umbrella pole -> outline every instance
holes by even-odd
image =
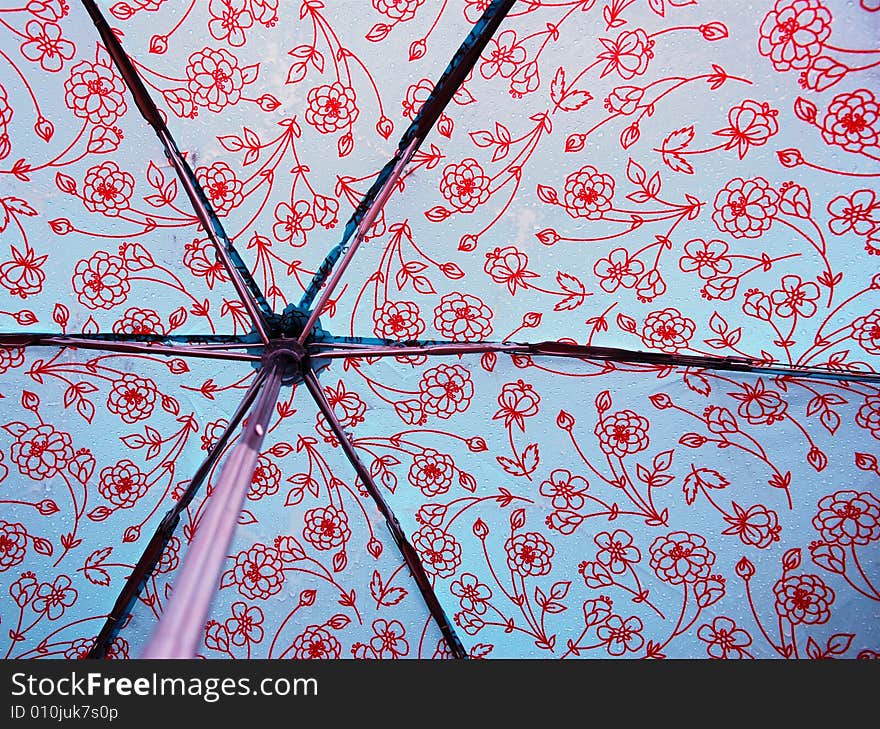
[[[170,600],[142,657],[151,659],[192,658],[196,655],[210,607],[237,524],[243,502],[251,483],[270,418],[275,409],[283,376],[288,366],[286,358],[270,356],[265,367],[266,374],[253,409],[237,444],[228,455],[190,546],[176,579]]]
[[[417,553],[408,540],[397,518],[386,502],[372,476],[357,454],[355,448],[332,409],[324,394],[318,379],[311,369],[307,369],[303,374],[305,384],[325,419],[338,440],[346,456],[379,509],[429,610],[453,655],[457,659],[466,659],[468,655],[440,603]]]
[[[265,379],[264,371],[260,370],[225,428],[213,445],[193,476],[186,490],[172,508],[166,513],[123,586],[103,626],[87,656],[92,659],[104,658],[110,646],[127,619],[147,581],[152,575],[185,510],[189,505],[223,453],[233,434],[251,407],[258,394]]]

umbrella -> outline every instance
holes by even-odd
[[[878,651],[880,376],[880,280],[870,264],[878,249],[875,7],[813,0],[781,0],[744,11],[729,4],[576,0],[371,1],[212,0],[171,7],[160,0],[73,4],[36,0],[1,13],[7,69],[0,91],[0,157],[3,161],[3,305],[0,565],[8,657],[396,658],[401,657],[871,657]]]

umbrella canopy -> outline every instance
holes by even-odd
[[[880,589],[880,310],[878,164],[880,157],[875,4],[785,0],[745,8],[724,2],[327,0],[131,0],[104,5],[36,1],[0,13],[0,242],[2,413],[0,440],[0,618],[9,635],[7,657],[121,657],[187,655],[228,658],[568,657],[877,657]]]

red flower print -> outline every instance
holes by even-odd
[[[389,621],[380,619],[371,623],[374,634],[370,641],[371,648],[375,651],[378,658],[386,658],[397,659],[409,653],[409,645],[405,638],[405,630],[402,624],[396,620]]]
[[[706,644],[706,650],[709,657],[715,659],[738,659],[751,656],[747,650],[752,642],[751,636],[745,630],[738,628],[733,620],[724,616],[715,617],[711,624],[703,624],[698,628],[697,637]]]
[[[729,126],[714,132],[715,135],[729,138],[725,149],[736,149],[739,158],[743,160],[750,147],[763,145],[780,130],[777,119],[778,111],[771,108],[768,103],[747,99],[740,104],[732,107],[728,113]]]
[[[180,540],[177,536],[172,536],[161,555],[156,568],[157,574],[166,574],[172,572],[178,567],[180,560],[179,555],[181,544]]]
[[[215,211],[220,215],[224,215],[241,204],[244,198],[242,193],[243,185],[228,164],[222,161],[218,161],[207,167],[199,167],[196,171],[196,176],[204,189]]]
[[[465,158],[460,163],[447,165],[444,169],[440,185],[440,191],[444,198],[458,211],[464,213],[473,213],[477,207],[487,201],[490,196],[490,178],[486,176],[480,164],[474,158]]]
[[[9,103],[5,87],[0,83],[0,159],[6,158],[9,154],[11,150],[11,144],[8,133],[8,127],[13,115],[13,110]]]
[[[858,492],[851,490],[842,490],[821,499],[818,504],[819,511],[812,521],[813,525],[820,533],[824,542],[835,543],[843,546],[858,545],[863,546],[880,539],[880,502],[871,492]]]
[[[339,642],[325,627],[317,625],[308,625],[305,630],[294,639],[292,646],[294,659],[338,659],[341,655],[341,646]]]
[[[509,246],[502,248],[497,248],[486,254],[486,262],[483,270],[497,283],[506,285],[511,294],[515,295],[518,287],[528,288],[526,278],[534,278],[539,275],[528,270],[528,256],[513,246]]]
[[[776,213],[779,195],[762,176],[750,179],[736,178],[729,181],[724,188],[717,193],[714,202],[714,211],[712,218],[719,230],[730,234],[735,238],[758,238],[772,225],[773,217]]]
[[[776,598],[775,603],[776,612],[780,617],[788,619],[793,625],[804,624],[811,625],[827,623],[831,616],[830,606],[835,601],[835,593],[818,575],[810,574],[790,575],[776,582],[773,589]]]
[[[12,368],[20,367],[24,362],[24,348],[20,347],[0,347],[0,375]]]
[[[880,394],[869,394],[866,398],[864,403],[856,414],[855,421],[861,427],[869,430],[875,439],[880,440]]]
[[[665,352],[673,353],[688,347],[695,330],[695,323],[690,319],[684,316],[676,308],[667,308],[662,310],[649,313],[645,320],[641,335],[643,343],[648,347],[659,349]]]
[[[253,18],[247,6],[247,0],[210,0],[209,11],[211,18],[208,22],[208,29],[212,37],[219,41],[225,41],[230,45],[236,47],[244,46],[246,39],[245,30],[253,26]]]
[[[11,458],[17,465],[21,473],[35,480],[41,480],[51,478],[66,467],[68,463],[74,456],[70,434],[57,430],[51,425],[43,423],[35,427],[29,427],[20,431],[10,449]]]
[[[866,352],[871,354],[880,355],[880,309],[874,309],[870,314],[857,318],[852,325],[852,336]],[[0,372],[2,372],[2,365],[0,365]]]
[[[787,275],[781,279],[781,288],[771,293],[771,299],[776,308],[776,314],[783,318],[789,318],[794,316],[807,317],[813,316],[817,310],[816,302],[821,295],[818,286],[810,281],[804,283],[798,275]]]
[[[493,331],[491,320],[494,312],[479,298],[469,294],[453,292],[442,297],[439,305],[434,310],[434,327],[445,337],[453,341],[473,341],[487,338]]]
[[[742,392],[728,392],[729,396],[739,401],[738,414],[752,425],[771,425],[776,422],[780,422],[785,419],[788,405],[775,390],[767,389],[763,380],[759,378],[753,385],[746,383],[739,383]]]
[[[410,85],[407,89],[405,97],[402,103],[402,114],[408,119],[413,120],[432,93],[434,84],[430,79],[424,78],[415,83]]]
[[[77,590],[72,587],[70,578],[66,575],[60,575],[51,583],[41,583],[38,588],[32,606],[35,612],[43,613],[52,621],[59,619],[63,614],[66,608],[71,606],[76,601],[78,594]]]
[[[373,7],[380,13],[396,22],[405,22],[412,19],[421,5],[426,1],[424,0],[372,0]]]
[[[659,578],[666,583],[673,585],[694,583],[698,580],[708,578],[715,560],[715,554],[706,547],[706,541],[701,535],[680,531],[674,531],[663,537],[656,538],[650,549],[651,556],[650,564]]]
[[[490,40],[487,48],[483,55],[483,59],[480,66],[480,74],[487,80],[499,75],[503,78],[511,78],[516,71],[518,66],[525,61],[527,54],[525,49],[517,40],[516,31],[508,29],[498,34]]]
[[[622,247],[611,250],[607,258],[600,259],[594,264],[593,271],[599,278],[600,287],[607,293],[614,293],[621,285],[625,288],[634,288],[639,277],[644,271],[644,264],[636,258],[630,258],[628,250]]]
[[[628,409],[613,414],[600,420],[595,426],[594,431],[599,440],[600,450],[609,455],[615,455],[621,458],[627,455],[637,453],[646,449],[649,444],[648,430],[649,420]]]
[[[264,619],[263,611],[257,606],[250,606],[241,601],[236,601],[231,606],[231,617],[225,621],[225,626],[234,645],[243,646],[249,643],[259,643],[263,638],[264,632],[262,626]]]
[[[641,552],[633,543],[632,535],[624,530],[616,530],[612,533],[603,530],[594,537],[594,541],[598,548],[596,558],[598,562],[606,566],[610,572],[618,575],[626,572],[635,564],[641,560]]]
[[[877,147],[880,142],[880,107],[874,93],[868,89],[859,89],[851,93],[843,93],[834,97],[822,121],[822,136],[827,144],[839,146],[850,152],[861,152],[866,148]]]
[[[724,521],[731,526],[721,532],[725,535],[737,535],[745,545],[754,547],[758,549],[765,549],[780,540],[781,527],[778,522],[778,516],[776,512],[759,504],[743,509],[736,502],[732,502],[733,514],[724,516]]]
[[[122,80],[110,66],[83,61],[72,68],[70,77],[65,83],[65,103],[73,112],[76,117],[87,120],[94,124],[110,126],[127,111],[125,98],[126,88]]]
[[[492,592],[489,586],[480,582],[477,576],[471,573],[463,573],[459,579],[451,583],[450,592],[459,599],[459,604],[463,610],[481,615],[485,614],[487,607],[486,602],[492,598]]]
[[[414,340],[425,331],[426,325],[421,316],[418,305],[411,301],[387,301],[373,312],[374,334],[381,338],[399,341],[405,341]]]
[[[618,114],[629,115],[635,112],[644,95],[644,88],[635,86],[621,86],[613,89],[609,96],[604,99],[604,106],[607,111]]]
[[[555,552],[555,547],[541,534],[537,532],[526,532],[521,534],[517,534],[508,539],[505,544],[505,549],[507,556],[507,564],[510,569],[523,577],[535,577],[548,574],[552,568],[552,558]]]
[[[124,509],[133,507],[140,498],[148,492],[147,476],[130,459],[124,459],[116,464],[102,469],[98,486],[99,493],[112,504]]]
[[[408,479],[410,483],[418,488],[428,498],[442,494],[447,492],[452,484],[455,467],[452,457],[430,448],[425,448],[422,452],[414,456],[413,463],[408,472]]]
[[[330,505],[326,507],[313,508],[305,512],[304,517],[303,537],[316,549],[325,551],[344,546],[352,534],[348,522],[348,517],[345,511]]]
[[[28,534],[23,524],[7,521],[0,519],[0,572],[9,570],[24,561],[26,553]]]
[[[554,509],[560,510],[564,509],[577,510],[581,508],[585,501],[583,495],[588,488],[588,483],[582,476],[574,476],[568,469],[555,469],[550,475],[549,479],[542,482],[539,488],[540,494],[551,499],[551,503]]]
[[[323,85],[310,89],[307,95],[307,108],[305,114],[306,121],[322,134],[329,134],[353,125],[359,115],[354,88],[337,81],[329,85]]]
[[[151,379],[143,378],[127,372],[114,382],[107,400],[107,409],[120,416],[123,422],[131,424],[147,418],[152,414],[158,395],[155,383]]]
[[[533,386],[520,379],[515,382],[503,385],[502,390],[498,398],[499,410],[493,415],[493,419],[503,419],[505,427],[510,427],[511,423],[516,423],[520,430],[525,431],[524,419],[538,413],[540,397],[535,391]]]
[[[854,192],[848,196],[837,196],[828,204],[827,209],[831,217],[828,224],[833,234],[840,236],[852,232],[858,235],[868,235],[877,229],[880,219],[880,205],[873,190],[863,189]]]
[[[275,209],[276,222],[273,227],[273,236],[281,242],[287,242],[294,247],[301,247],[307,242],[306,233],[315,227],[315,221],[309,203],[303,200],[297,200],[292,206],[286,203],[279,203]]]
[[[729,273],[732,267],[732,263],[728,256],[729,245],[724,240],[713,240],[693,239],[684,244],[684,253],[679,262],[679,266],[682,271],[688,273],[696,271],[699,277],[704,280],[709,280],[716,276]]]
[[[267,599],[281,590],[283,585],[284,577],[282,570],[283,564],[276,550],[268,547],[263,544],[255,544],[250,549],[239,552],[235,559],[235,564],[232,570],[232,576],[240,593],[245,597],[251,599]]]
[[[61,29],[56,23],[41,23],[35,20],[31,20],[26,24],[25,31],[27,38],[21,45],[21,54],[31,62],[39,62],[42,69],[48,72],[57,72],[63,68],[64,62],[72,59],[76,49],[74,43],[61,38]]]
[[[90,651],[94,644],[94,638],[79,638],[72,641],[63,653],[63,658],[70,660],[79,660],[86,659]]]
[[[228,426],[228,422],[224,417],[215,421],[206,424],[204,432],[201,436],[201,449],[205,451],[209,450],[217,441],[222,433]]]
[[[819,0],[777,0],[775,6],[764,18],[761,24],[758,48],[761,55],[769,58],[777,71],[783,72],[792,69],[804,69],[810,66],[812,60],[822,52],[823,45],[831,33],[831,14]]]
[[[134,179],[131,174],[120,169],[114,161],[108,161],[88,169],[83,184],[82,200],[85,207],[92,212],[98,212],[111,217],[119,216],[120,212],[128,209],[134,186]]]
[[[609,175],[600,172],[591,165],[586,165],[579,170],[568,175],[565,182],[564,206],[569,216],[575,219],[582,218],[593,220],[601,219],[606,211],[611,209],[614,190],[614,179]]]
[[[345,384],[340,380],[336,388],[329,386],[324,387],[325,395],[341,425],[347,429],[355,427],[364,421],[364,415],[366,411],[366,405],[356,392],[346,390]],[[333,444],[337,442],[335,436],[329,428],[323,416],[319,414],[317,417],[316,426],[326,442]]]
[[[258,458],[258,462],[253,474],[251,484],[247,496],[249,500],[256,501],[261,499],[266,496],[271,496],[278,492],[281,479],[281,472],[279,467],[266,455],[261,453]]]
[[[427,573],[442,578],[453,576],[461,562],[461,546],[453,536],[436,527],[425,525],[414,534],[412,543],[419,555]]]
[[[465,17],[469,23],[474,24],[479,20],[483,14],[488,8],[491,0],[465,0],[465,4],[464,13]]]
[[[247,82],[238,60],[233,54],[223,48],[216,49],[206,48],[190,55],[186,69],[187,85],[196,104],[203,106],[213,112],[220,112],[228,105],[235,104],[240,100],[242,90]]]
[[[654,40],[648,37],[644,29],[637,29],[633,31],[625,31],[619,34],[616,40],[600,38],[600,43],[606,48],[597,56],[597,60],[603,60],[607,62],[601,73],[601,78],[614,71],[623,79],[628,80],[645,72],[653,56]]]
[[[597,628],[597,636],[605,646],[609,656],[620,656],[628,652],[634,652],[640,650],[644,643],[644,639],[641,633],[643,629],[643,622],[636,616],[631,616],[625,620],[617,615],[610,615],[606,621]]]
[[[419,398],[423,411],[430,415],[435,415],[442,419],[448,419],[457,412],[464,412],[469,405],[474,393],[474,389],[470,374],[462,365],[452,365],[442,364],[424,371],[419,384],[420,393]]]
[[[154,309],[144,309],[133,307],[126,310],[122,318],[113,324],[113,332],[119,334],[152,335],[166,335],[166,330],[159,315]]]
[[[219,282],[223,283],[228,280],[228,275],[223,264],[218,258],[213,245],[208,239],[196,240],[185,244],[183,262],[194,276],[205,278],[208,289],[213,289],[214,285]]]

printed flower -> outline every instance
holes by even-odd
[[[414,456],[413,463],[408,472],[408,479],[410,483],[420,489],[425,496],[430,498],[447,492],[452,484],[455,467],[451,456],[426,447],[422,452]]]
[[[425,525],[414,534],[412,543],[419,555],[427,573],[442,578],[453,576],[461,562],[461,546],[453,536],[436,527]]]
[[[510,427],[511,424],[516,423],[520,430],[524,431],[524,419],[538,413],[540,397],[535,391],[533,386],[520,379],[514,382],[503,385],[502,390],[498,398],[499,410],[493,415],[493,419],[503,419],[505,427]]]
[[[73,59],[76,49],[74,43],[68,41],[61,37],[61,28],[55,23],[41,23],[35,20],[30,20],[25,27],[25,34],[27,38],[21,45],[20,49],[23,56],[33,62],[39,62],[42,69],[48,72],[56,72],[61,70],[65,61]]]
[[[843,546],[858,545],[863,546],[880,539],[880,501],[871,492],[857,492],[853,490],[843,490],[822,498],[818,503],[819,511],[812,521],[813,525],[820,533],[824,542],[835,543]]]
[[[479,581],[478,577],[471,573],[463,573],[459,579],[451,583],[450,592],[459,599],[460,606],[464,610],[481,615],[485,614],[487,607],[486,602],[492,598],[492,592],[489,586]]]
[[[373,7],[379,12],[395,22],[405,22],[412,19],[415,15],[418,9],[426,0],[372,0]]]
[[[707,644],[706,649],[708,656],[715,659],[738,659],[748,656],[747,648],[752,644],[751,636],[745,630],[738,628],[733,620],[724,616],[715,617],[711,624],[702,624],[697,631],[697,637],[703,642]]]
[[[616,40],[600,38],[600,43],[606,48],[596,58],[607,62],[600,75],[603,77],[614,71],[623,79],[628,80],[645,73],[650,61],[654,56],[654,40],[648,37],[644,29],[637,29],[633,31],[625,31],[619,34]]]
[[[435,415],[442,419],[448,419],[457,412],[464,412],[469,405],[474,393],[474,389],[470,374],[462,365],[454,365],[441,364],[436,367],[426,370],[423,374],[419,384],[419,398],[423,411],[430,415]]]
[[[157,574],[166,574],[172,572],[178,567],[180,560],[180,554],[181,542],[178,537],[172,536],[162,553],[156,567]]]
[[[116,464],[102,469],[98,486],[99,493],[112,504],[125,509],[133,507],[140,498],[148,492],[147,476],[130,459],[124,459]]]
[[[251,599],[267,599],[281,590],[284,579],[282,570],[283,564],[276,550],[268,547],[263,544],[255,544],[250,549],[239,552],[235,559],[235,564],[232,570],[232,576],[240,593],[245,597]]]
[[[648,430],[649,424],[648,420],[631,410],[627,409],[603,418],[595,425],[594,432],[599,440],[600,448],[604,453],[622,458],[627,455],[637,453],[647,448],[649,444]]]
[[[237,103],[240,99],[242,90],[247,82],[242,68],[240,68],[238,59],[224,48],[215,49],[205,48],[189,56],[186,70],[187,86],[196,104],[203,106],[213,112],[220,112],[228,105]]]
[[[24,347],[2,347],[0,350],[0,375],[11,369],[21,366],[24,362]]]
[[[432,93],[434,84],[430,79],[424,78],[409,86],[402,104],[402,111],[404,116],[408,119],[413,120]]]
[[[483,270],[497,283],[506,285],[510,294],[515,295],[518,287],[528,288],[526,278],[534,278],[539,275],[528,270],[528,256],[513,246],[509,246],[502,248],[497,248],[486,254],[486,262]]]
[[[706,541],[701,535],[680,531],[674,531],[663,537],[656,538],[650,549],[651,556],[650,565],[661,580],[672,585],[693,583],[698,580],[708,578],[715,560],[715,554],[706,547]]]
[[[866,396],[865,401],[860,408],[855,417],[856,423],[861,427],[870,431],[874,438],[880,440],[880,394],[871,394]]]
[[[673,353],[688,347],[696,328],[694,321],[684,316],[676,308],[667,308],[662,310],[649,313],[645,320],[641,335],[642,341],[648,347],[659,349],[665,352]]]
[[[263,611],[257,606],[251,606],[241,601],[236,601],[231,606],[231,617],[225,621],[225,626],[234,645],[243,646],[248,643],[259,643],[263,638],[264,632],[262,626],[264,619]]]
[[[157,399],[158,393],[155,383],[150,379],[142,378],[129,372],[114,381],[107,400],[107,409],[120,416],[123,422],[131,424],[149,417],[152,413]]]
[[[491,39],[487,48],[482,57],[483,59],[480,66],[480,74],[487,80],[499,75],[503,78],[511,78],[516,71],[518,66],[525,61],[527,54],[525,48],[518,42],[515,30],[507,29]]]
[[[491,0],[465,0],[465,4],[464,13],[465,17],[469,23],[473,24],[477,23],[488,8]]]
[[[228,281],[228,275],[223,264],[218,258],[213,244],[207,239],[195,240],[189,243],[185,244],[183,261],[185,265],[194,276],[204,278],[209,289],[213,289],[214,285],[218,282],[222,283]]]
[[[549,479],[542,482],[539,488],[540,494],[551,499],[551,503],[554,509],[578,510],[584,505],[583,495],[588,488],[588,483],[582,476],[574,476],[568,469],[556,469],[550,473]]]
[[[196,176],[204,189],[215,211],[220,215],[224,215],[241,204],[244,198],[242,193],[243,185],[229,165],[221,160],[206,167],[199,167],[196,171]]]
[[[625,288],[631,288],[635,287],[639,277],[644,272],[644,264],[636,258],[630,258],[628,250],[622,247],[613,249],[606,258],[599,259],[594,265],[593,271],[599,278],[600,287],[607,293],[614,293],[621,285]]]
[[[859,89],[851,93],[843,93],[834,97],[822,121],[822,136],[827,144],[839,146],[850,152],[861,152],[867,148],[877,147],[880,142],[880,105],[871,89]]]
[[[113,324],[113,332],[119,334],[150,335],[163,335],[167,333],[160,316],[155,310],[132,307],[125,311],[122,318]]]
[[[66,575],[59,575],[51,584],[47,582],[40,584],[32,604],[33,611],[40,613],[45,613],[49,620],[53,621],[59,619],[63,614],[66,608],[70,607],[77,599],[78,591],[72,587],[70,578]]]
[[[305,512],[303,519],[304,523],[303,536],[315,549],[325,551],[344,546],[352,534],[348,522],[348,517],[345,511],[330,505],[326,507],[313,508]]]
[[[386,301],[383,305],[373,311],[374,333],[377,337],[400,341],[414,340],[425,331],[426,325],[421,316],[418,305],[411,301]]]
[[[111,217],[119,216],[120,212],[128,209],[134,188],[134,179],[131,174],[120,169],[114,161],[108,161],[99,165],[89,168],[84,179],[82,198],[84,206],[91,212],[98,212]]]
[[[714,211],[712,218],[719,230],[730,234],[735,238],[758,238],[772,225],[773,217],[776,213],[779,195],[762,176],[750,179],[736,178],[731,180],[717,194],[714,201]]]
[[[469,341],[485,339],[492,333],[492,310],[478,297],[463,293],[453,292],[442,297],[439,304],[434,310],[434,326],[443,336],[454,341]]]
[[[247,496],[249,500],[257,501],[266,496],[270,496],[276,494],[279,489],[281,478],[281,473],[280,469],[275,462],[270,459],[266,454],[261,453],[258,458],[258,462],[253,474],[251,484]]]
[[[880,205],[873,190],[862,189],[854,192],[848,196],[841,195],[836,197],[828,204],[827,209],[831,217],[828,224],[833,234],[840,236],[852,232],[859,236],[868,235],[877,229],[880,219]]]
[[[779,127],[777,119],[778,111],[771,108],[768,103],[747,99],[740,104],[732,107],[728,113],[729,127],[713,132],[716,136],[729,137],[725,149],[736,149],[739,158],[743,159],[751,146],[762,146],[779,131]]]
[[[236,47],[244,46],[246,39],[245,30],[253,26],[253,18],[247,6],[246,0],[210,0],[209,11],[211,18],[208,22],[208,29],[213,38],[219,41],[225,41],[230,45]]]
[[[730,246],[723,240],[713,240],[693,239],[684,244],[684,253],[679,262],[679,266],[682,271],[688,273],[696,271],[701,279],[708,280],[716,276],[729,273],[732,267],[732,263],[727,254]]]
[[[490,196],[490,178],[486,176],[480,164],[474,158],[465,158],[460,163],[447,165],[444,169],[440,185],[440,191],[444,198],[458,211],[464,213],[473,213],[477,207],[487,201]]]
[[[322,134],[329,134],[353,125],[359,115],[354,88],[337,81],[329,85],[323,85],[310,89],[307,95],[307,106],[305,114],[306,121]]]
[[[356,392],[346,390],[345,384],[340,380],[336,388],[329,386],[325,386],[324,391],[328,401],[341,425],[347,429],[355,427],[364,421],[364,415],[366,411],[366,404]],[[317,418],[317,428],[327,442],[336,443],[335,436],[329,428],[323,416],[319,414]]]
[[[26,553],[28,534],[23,524],[14,522],[10,522],[0,519],[0,572],[8,570],[24,561]]]
[[[593,220],[601,219],[606,211],[611,210],[614,191],[614,179],[609,175],[600,172],[591,165],[586,165],[579,170],[568,175],[565,182],[564,206],[569,216],[575,219],[582,218]]]
[[[397,659],[407,654],[409,650],[409,645],[405,638],[405,630],[400,621],[395,620],[389,621],[380,618],[372,623],[374,634],[370,641],[370,645],[380,659],[385,658]]]
[[[810,574],[790,575],[778,581],[774,587],[776,613],[783,618],[787,618],[793,625],[804,624],[811,625],[826,623],[831,617],[830,605],[835,601],[835,593],[818,575]]]
[[[624,620],[618,615],[611,615],[606,621],[597,628],[597,636],[605,646],[608,653],[613,656],[620,656],[628,652],[634,652],[640,650],[644,643],[644,639],[641,633],[643,629],[643,622],[636,616],[632,616]]]
[[[644,95],[645,91],[642,87],[624,85],[614,88],[609,95],[604,101],[604,107],[608,112],[626,115],[630,115],[635,112]]]
[[[857,318],[852,325],[852,335],[864,350],[871,354],[880,355],[880,309],[874,309],[870,314]],[[2,372],[2,366],[0,366],[0,372]]]
[[[811,281],[803,282],[799,275],[785,275],[781,281],[781,288],[773,291],[770,298],[776,307],[776,314],[783,318],[797,316],[809,318],[815,314],[817,310],[816,302],[821,295],[818,286]]]
[[[83,61],[72,68],[70,76],[64,85],[65,91],[65,102],[76,117],[87,120],[94,124],[110,126],[127,111],[125,96],[127,91],[123,81],[110,66]]]
[[[339,642],[325,627],[317,625],[308,625],[305,630],[294,639],[292,646],[294,659],[338,659],[341,655],[341,646]]]
[[[63,657],[68,660],[81,660],[86,659],[94,643],[94,638],[79,638],[70,642],[69,646],[64,650]]]
[[[303,200],[294,201],[293,207],[286,203],[279,203],[275,209],[275,216],[276,222],[273,227],[273,236],[281,242],[287,242],[294,247],[300,247],[306,243],[306,233],[315,227],[315,222],[309,203]]]
[[[598,548],[596,559],[600,563],[606,566],[613,574],[622,574],[628,571],[632,565],[638,563],[641,559],[641,552],[633,543],[633,536],[625,530],[616,530],[612,533],[603,530],[594,537],[594,541]]]
[[[757,379],[754,384],[740,383],[741,392],[729,392],[729,396],[740,402],[737,413],[753,425],[769,425],[784,420],[787,411],[788,405],[775,390],[767,390],[763,379]]]
[[[764,18],[761,24],[758,47],[760,54],[771,59],[774,69],[783,72],[792,69],[804,69],[810,66],[812,60],[822,52],[823,45],[831,33],[831,14],[824,6],[820,0],[777,0],[775,6]]]
[[[778,516],[776,512],[758,503],[744,510],[736,502],[732,502],[733,514],[724,516],[724,521],[731,526],[721,532],[725,535],[737,535],[744,544],[759,549],[765,549],[780,540],[781,527],[778,522]]]
[[[51,478],[66,467],[68,463],[74,456],[70,434],[56,430],[52,425],[44,423],[34,427],[29,427],[18,433],[10,451],[11,459],[16,463],[20,472],[34,480],[41,480]]]
[[[555,547],[541,534],[537,532],[526,532],[512,536],[506,541],[505,546],[508,567],[523,577],[548,575],[552,568],[552,558],[555,552]]]

